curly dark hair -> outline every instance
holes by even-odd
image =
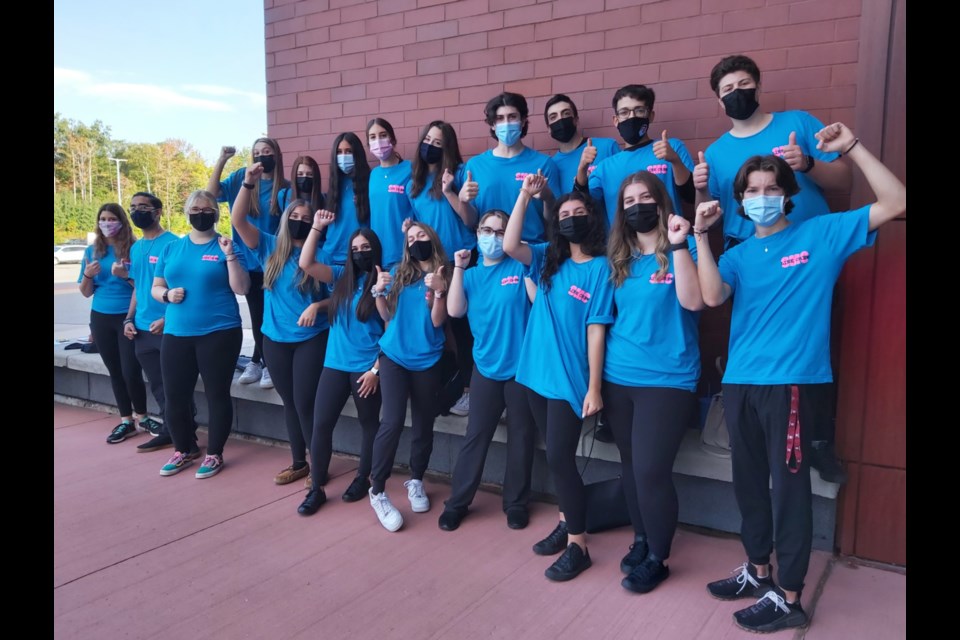
[[[547,249],[544,266],[540,276],[540,284],[544,291],[549,291],[552,285],[552,278],[558,271],[563,262],[571,256],[570,241],[559,232],[559,214],[561,206],[565,203],[571,201],[578,201],[583,203],[586,210],[589,226],[587,236],[579,246],[584,253],[591,256],[604,256],[606,252],[606,223],[593,201],[588,195],[577,192],[572,192],[562,196],[555,201],[552,213],[545,221],[549,245]]]

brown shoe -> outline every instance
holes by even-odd
[[[313,476],[307,475],[304,484],[305,489],[310,490],[313,488],[312,477]]]
[[[274,479],[274,482],[279,485],[284,485],[295,481],[309,475],[310,471],[309,464],[304,464],[304,466],[296,470],[293,465],[291,465],[277,474]]]

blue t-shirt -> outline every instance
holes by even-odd
[[[476,245],[476,235],[470,228],[466,226],[457,212],[452,208],[444,195],[437,199],[430,193],[434,182],[434,174],[428,172],[423,190],[414,198],[412,194],[412,179],[406,184],[406,190],[417,221],[421,221],[432,227],[437,233],[449,260],[453,260],[455,252],[462,249],[473,249]],[[462,186],[465,180],[465,165],[461,165],[455,174],[454,183],[458,189]]]
[[[380,352],[379,342],[384,332],[384,323],[375,307],[365,322],[361,322],[356,315],[356,309],[364,290],[374,286],[363,279],[357,286],[351,303],[337,308],[329,334],[324,367],[352,373],[367,371],[373,366]],[[332,266],[334,284],[344,275],[344,268],[340,266]]]
[[[516,377],[520,349],[531,307],[524,282],[525,265],[506,256],[497,264],[485,267],[482,257],[475,267],[466,270],[463,276],[464,293],[468,303],[467,314],[474,331],[473,358],[479,373],[490,380],[503,381]]]
[[[608,263],[604,255],[579,264],[567,258],[552,278],[550,291],[545,291],[539,276],[544,267],[547,243],[529,245],[533,255],[530,270],[537,275],[538,288],[520,353],[516,380],[546,398],[567,401],[577,417],[582,414],[583,404],[589,385],[589,373],[587,325],[594,324],[608,325],[614,323],[613,291]]]
[[[128,272],[135,282],[135,293],[137,301],[134,323],[137,330],[148,331],[151,323],[165,316],[166,305],[155,300],[152,295],[153,280],[155,272],[155,268],[162,250],[169,244],[178,240],[178,236],[168,231],[164,231],[154,239],[140,239],[131,247],[130,256],[131,265]]]
[[[382,246],[384,268],[390,268],[402,259],[405,237],[402,227],[403,221],[407,218],[415,218],[412,206],[406,194],[406,188],[411,176],[412,166],[408,160],[402,160],[399,164],[386,168],[379,166],[371,170],[369,180],[370,226],[380,239]]]
[[[344,265],[349,256],[349,244],[351,235],[360,227],[369,228],[369,224],[361,224],[358,220],[355,200],[354,183],[352,177],[341,174],[339,185],[339,203],[334,222],[327,227],[325,239],[321,247],[320,260],[327,264]]]
[[[589,188],[591,197],[598,202],[603,202],[607,216],[608,224],[612,225],[616,213],[619,190],[624,179],[635,172],[643,170],[650,172],[662,180],[672,201],[675,213],[682,215],[681,200],[678,186],[675,182],[673,166],[669,161],[658,159],[654,153],[655,139],[651,142],[639,148],[628,149],[599,163],[589,177]],[[675,138],[668,138],[670,144],[679,157],[683,165],[692,172],[695,166],[683,142]]]
[[[434,327],[431,317],[431,310],[426,301],[427,288],[422,278],[404,287],[399,295],[396,310],[380,341],[380,346],[384,354],[399,365],[410,371],[423,371],[434,365],[441,357],[445,339],[443,327]],[[395,268],[390,274],[396,278]]]
[[[586,145],[587,138],[584,138],[581,144],[570,152],[557,151],[553,157],[555,163],[558,169],[560,178],[561,192],[558,196],[574,190],[574,186],[581,156]],[[602,161],[611,156],[620,153],[621,149],[615,140],[607,138],[590,138],[597,151],[597,156],[593,164],[587,167],[588,178]]]
[[[830,214],[791,224],[781,231],[765,238],[751,237],[720,255],[719,269],[722,280],[731,287],[733,299],[728,362],[723,381],[727,383],[760,385],[828,383],[832,381],[830,357],[830,321],[834,285],[846,260],[859,249],[873,244],[876,234],[869,232],[869,205],[850,212]]]
[[[561,187],[558,170],[553,160],[549,157],[526,146],[519,155],[511,158],[493,156],[493,150],[489,150],[470,159],[466,164],[466,169],[472,173],[472,179],[479,184],[479,192],[473,203],[480,217],[491,209],[499,209],[511,215],[525,177],[529,173],[536,174],[539,168],[546,178],[548,185],[557,199],[564,193]],[[527,242],[542,242],[546,239],[543,221],[543,203],[541,199],[531,199],[525,215],[522,239]]]
[[[282,212],[282,207],[277,216],[271,215],[271,209],[273,181],[261,178],[259,182],[260,195],[259,200],[260,214],[255,217],[251,211],[247,219],[261,231],[272,234],[276,234]],[[240,168],[231,173],[225,180],[221,181],[218,202],[227,202],[231,213],[235,201],[245,179],[246,168]],[[251,251],[243,242],[235,227],[231,227],[233,240],[239,246],[239,251],[250,271],[262,271],[262,267],[257,260],[255,252]],[[280,187],[288,186],[288,182],[284,179]],[[278,190],[278,197],[283,192]]]
[[[303,274],[298,265],[302,249],[294,246],[277,280],[270,289],[264,286],[264,312],[261,332],[275,342],[292,343],[303,342],[312,338],[329,328],[327,313],[319,312],[316,316],[313,326],[308,327],[298,326],[297,322],[305,309],[312,303],[321,301],[327,297],[327,288],[322,283],[318,291],[301,292],[299,287]],[[256,251],[259,262],[265,267],[271,254],[276,251],[277,237],[261,231]]]
[[[772,112],[773,120],[761,131],[749,137],[735,137],[729,132],[722,135],[705,150],[705,159],[709,166],[709,190],[712,197],[718,200],[722,209],[725,239],[734,238],[744,240],[754,234],[754,223],[738,214],[740,205],[734,200],[733,187],[734,179],[744,162],[751,156],[772,154],[782,156],[782,147],[788,143],[790,132],[796,132],[798,144],[806,155],[812,155],[817,162],[830,162],[839,157],[837,153],[827,153],[817,150],[817,140],[815,136],[824,126],[818,119],[804,111]],[[795,206],[787,218],[794,224],[829,212],[829,206],[820,187],[806,174],[794,172],[801,191],[791,199]]]
[[[667,253],[669,263],[667,273],[661,278],[657,278],[659,267],[655,255],[635,255],[630,267],[630,273],[622,285],[614,288],[614,300],[617,311],[616,319],[607,334],[603,379],[619,385],[638,387],[668,387],[694,392],[700,377],[700,362],[698,322],[700,313],[683,309],[677,297],[674,262],[675,252]],[[695,244],[691,235],[688,241],[692,258],[696,261]]]
[[[169,288],[183,287],[187,294],[180,303],[166,305],[164,334],[177,336],[193,336],[206,335],[216,331],[241,327],[241,320],[237,298],[230,287],[227,262],[218,242],[219,234],[205,244],[194,244],[187,235],[167,245],[161,253],[156,266],[155,277],[164,278]],[[241,267],[245,268],[244,255],[235,249]]]
[[[116,255],[112,246],[107,244],[106,254],[98,259],[101,267],[100,271],[93,279],[94,292],[91,309],[104,314],[124,314],[128,312],[133,291],[133,287],[125,279],[114,276],[111,272],[112,266],[116,259]],[[87,247],[80,265],[80,273],[77,282],[81,283],[84,278],[84,270],[89,263],[94,260],[94,247],[92,245]]]

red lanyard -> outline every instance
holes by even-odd
[[[791,395],[790,414],[789,418],[786,442],[786,464],[791,473],[796,473],[800,470],[802,459],[799,411],[799,387],[796,385],[791,385]],[[792,467],[791,462],[791,457],[795,457],[796,464]]]

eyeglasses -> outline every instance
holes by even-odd
[[[217,213],[216,209],[209,208],[199,209],[192,208],[189,212],[189,214],[196,214],[213,215]]]
[[[152,212],[157,210],[149,205],[140,204],[135,206],[131,205],[130,212]]]
[[[641,118],[649,117],[650,110],[644,106],[640,106],[631,109],[629,108],[623,108],[616,111],[616,115],[621,120],[629,119],[631,116]]]
[[[495,235],[499,238],[503,238],[506,230],[495,230],[487,226],[479,227],[479,235],[487,237]]]

